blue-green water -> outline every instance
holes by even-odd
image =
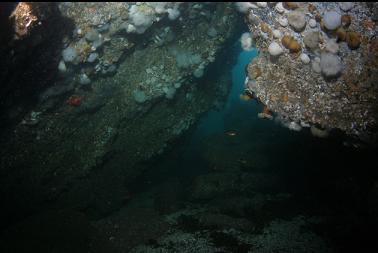
[[[246,124],[252,126],[257,122],[257,113],[259,109],[255,101],[243,101],[238,97],[244,92],[244,81],[246,76],[245,71],[246,66],[257,54],[256,49],[251,51],[242,51],[239,55],[236,65],[232,69],[232,83],[231,90],[228,96],[225,104],[221,110],[211,110],[201,119],[196,127],[195,131],[190,138],[190,142],[187,153],[192,156],[195,154],[198,155],[198,148],[203,140],[205,138],[212,135],[224,135],[228,130],[236,131],[240,124]]]
[[[252,124],[258,119],[252,115],[257,114],[257,106],[251,106],[251,101],[244,101],[240,100],[239,95],[243,93],[244,89],[245,71],[246,66],[257,54],[256,50],[251,51],[242,51],[239,55],[236,65],[232,69],[232,85],[230,93],[228,96],[226,104],[222,110],[218,111],[211,111],[201,120],[193,137],[194,140],[213,134],[220,134],[226,132],[231,126],[229,116],[234,115],[238,118],[233,118],[231,124],[237,121],[243,121],[247,124]],[[245,115],[251,115],[251,117],[245,117]]]

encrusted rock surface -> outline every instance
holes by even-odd
[[[239,36],[236,26],[241,20],[232,4],[172,3],[139,3],[58,3],[55,9],[63,19],[70,21],[71,26],[64,27],[70,31],[57,38],[59,43],[49,45],[59,52],[52,56],[56,64],[49,64],[56,70],[50,73],[52,79],[40,90],[29,90],[34,101],[26,108],[9,102],[12,110],[0,104],[3,111],[19,110],[16,116],[1,115],[4,119],[1,123],[10,130],[1,134],[1,180],[0,193],[8,198],[9,203],[23,206],[24,213],[49,201],[59,208],[67,206],[83,209],[90,207],[103,215],[119,206],[123,198],[121,189],[141,171],[139,163],[162,152],[168,144],[187,130],[201,114],[211,108],[216,103],[221,104],[227,93],[230,83],[225,70],[216,83],[207,80],[207,72],[217,72],[225,65],[221,50]],[[14,83],[30,87],[31,83],[19,83],[16,75]],[[7,217],[13,206],[2,210]],[[53,39],[43,38],[45,42],[56,43]],[[4,69],[5,81],[9,72]],[[116,200],[108,203],[109,196]],[[39,77],[37,64],[37,72],[31,75]],[[10,196],[11,191],[19,196]],[[31,30],[30,37],[36,36]],[[135,26],[133,31],[129,25]],[[19,203],[25,199],[27,203]],[[9,123],[12,116],[13,124]]]
[[[340,3],[298,3],[294,11],[281,3],[265,8],[252,8],[246,14],[246,19],[260,55],[248,66],[249,79],[246,83],[246,87],[256,95],[258,99],[277,115],[280,120],[286,125],[292,123],[309,126],[313,125],[325,129],[339,129],[350,135],[366,142],[373,142],[377,140],[378,106],[377,100],[378,92],[377,80],[378,44],[376,37],[378,30],[372,13],[376,12],[377,6],[364,3],[346,4]],[[269,56],[268,49],[272,42],[285,45],[286,49],[278,59],[273,59]],[[278,30],[284,35],[290,36],[293,40],[281,39],[261,30],[261,24],[268,26],[269,30]],[[295,24],[299,16],[304,16],[307,24],[311,19],[311,25],[307,25],[304,30],[299,29],[304,23]],[[310,59],[310,64],[303,64],[300,56],[304,52]],[[288,50],[295,39],[299,44],[300,50]],[[253,75],[256,68],[261,69],[261,75],[255,79]],[[289,19],[290,26],[286,26],[285,19]],[[335,30],[330,31],[327,27]]]

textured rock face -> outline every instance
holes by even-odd
[[[254,92],[260,101],[277,114],[278,118],[286,125],[291,122],[304,126],[316,125],[324,129],[339,129],[364,141],[371,142],[376,141],[378,116],[377,111],[378,106],[377,67],[378,57],[376,36],[378,31],[375,23],[373,14],[376,10],[376,5],[368,5],[364,3],[353,4],[323,3],[299,3],[295,11],[287,9],[281,10],[283,5],[279,3],[274,6],[270,6],[264,9],[251,9],[246,15],[246,19],[261,54],[248,66],[249,79],[247,83],[247,88]],[[279,58],[273,61],[269,55],[269,45],[275,42],[284,46],[285,51]],[[305,15],[306,22],[312,21],[311,26],[306,26],[303,31],[295,27],[291,17],[297,17],[299,12]],[[278,30],[286,36],[281,40],[269,34],[264,33],[260,28],[261,23],[267,24],[271,30]],[[291,50],[292,41],[298,41],[301,50]],[[287,18],[291,26],[282,25],[280,21]],[[257,69],[261,70],[261,75],[256,78],[253,74]],[[303,59],[303,54],[309,56]]]
[[[48,201],[58,207],[71,206],[81,209],[91,206],[100,213],[108,213],[123,201],[122,188],[140,172],[139,163],[163,151],[170,141],[178,137],[194,123],[200,114],[212,107],[216,100],[221,103],[225,97],[230,83],[225,74],[217,82],[207,81],[205,73],[222,69],[222,48],[239,36],[234,26],[240,21],[231,4],[219,4],[171,3],[160,5],[141,3],[136,4],[130,3],[59,3],[54,10],[72,25],[65,28],[68,32],[59,37],[57,47],[58,53],[54,55],[55,77],[40,91],[33,91],[34,102],[24,109],[25,113],[13,118],[16,123],[7,125],[11,131],[1,134],[1,179],[0,194],[7,197],[9,205],[22,205],[25,212]],[[177,61],[183,55],[196,55],[196,60],[185,58],[189,63],[181,68]],[[5,216],[11,215],[8,208],[1,209]],[[53,46],[56,40],[43,38]],[[212,26],[217,33],[206,34]],[[110,195],[117,201],[107,202]],[[26,198],[28,203],[18,203]],[[204,73],[198,75],[198,68]],[[6,124],[8,119],[1,122]]]

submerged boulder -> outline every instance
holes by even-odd
[[[291,126],[286,122],[295,122],[301,125],[315,125],[325,129],[338,129],[358,140],[366,143],[366,135],[370,136],[369,145],[377,142],[378,117],[375,109],[378,105],[376,98],[378,94],[376,83],[377,75],[370,73],[376,73],[378,58],[375,50],[377,31],[373,27],[370,15],[370,7],[362,3],[344,4],[340,3],[341,10],[332,3],[300,3],[294,11],[290,9],[277,12],[278,4],[274,7],[268,6],[268,10],[253,9],[250,14],[260,18],[259,22],[252,22],[246,18],[248,25],[257,47],[262,52],[248,67],[249,80],[255,80],[255,84],[251,90],[262,103],[266,104],[284,126]],[[267,51],[271,54],[275,39],[260,33],[259,28],[261,23],[267,24],[274,29],[279,29],[283,36],[281,40],[282,45],[289,50],[280,55],[279,59],[272,59]],[[319,25],[304,26],[304,19],[297,13],[304,10],[315,11],[314,19]],[[259,78],[254,79],[254,70],[257,66],[263,70]],[[288,17],[290,26],[280,26],[280,21]],[[267,11],[273,15],[266,15]],[[294,40],[297,44],[294,48]]]

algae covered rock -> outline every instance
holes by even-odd
[[[46,201],[57,207],[70,207],[88,211],[92,217],[107,214],[121,205],[124,198],[120,193],[143,169],[142,162],[162,153],[169,144],[193,125],[201,114],[211,108],[215,100],[222,102],[229,87],[227,66],[222,64],[225,59],[222,50],[239,37],[240,33],[233,29],[240,21],[236,12],[231,12],[232,4],[205,4],[213,13],[205,17],[201,8],[193,8],[195,4],[167,3],[161,4],[139,3],[57,3],[56,10],[60,15],[54,15],[51,23],[45,22],[49,32],[48,42],[35,48],[27,47],[34,60],[24,63],[28,57],[15,59],[25,74],[14,77],[1,76],[1,80],[15,80],[13,89],[19,89],[21,84],[35,92],[24,109],[12,122],[1,120],[14,134],[1,134],[1,175],[7,175],[1,178],[0,191],[2,197],[12,191],[16,197],[9,199],[9,207],[1,209],[5,217],[11,216],[12,206],[18,206],[25,199],[38,210]],[[205,73],[209,67],[217,70],[219,79],[210,81],[193,77],[193,73],[199,68]],[[211,39],[203,40],[202,35],[210,30]],[[20,213],[25,216],[31,210],[26,206]],[[134,32],[128,32],[129,25],[135,26]],[[30,86],[30,75],[35,76]],[[112,195],[112,202],[108,203],[108,197]],[[31,117],[31,112],[36,112],[35,117]],[[16,111],[19,104],[14,103]]]
[[[246,83],[253,79],[253,85],[248,86],[250,91],[264,104],[268,106],[270,110],[277,114],[277,121],[287,127],[292,126],[291,122],[309,127],[315,125],[325,129],[338,129],[355,139],[371,145],[377,141],[378,115],[373,108],[377,108],[377,98],[378,90],[370,85],[375,82],[376,76],[370,73],[375,73],[377,59],[370,49],[374,47],[377,30],[371,15],[374,9],[374,5],[369,6],[363,3],[295,3],[299,6],[295,10],[282,8],[283,4],[279,3],[267,10],[252,9],[249,14],[259,18],[257,22],[251,22],[247,18],[248,25],[258,48],[262,49],[262,53],[251,63],[249,69],[256,67],[263,69],[259,78],[255,79],[253,73],[249,71],[249,78]],[[280,38],[266,36],[259,31],[260,23],[268,24],[273,31],[278,29],[283,36],[280,40],[283,47],[287,49],[276,60],[269,55],[269,46]],[[304,26],[303,18],[298,12],[305,12],[305,21],[313,19],[312,25]],[[370,137],[370,141],[365,138],[365,133]],[[285,24],[287,19],[290,25]]]

